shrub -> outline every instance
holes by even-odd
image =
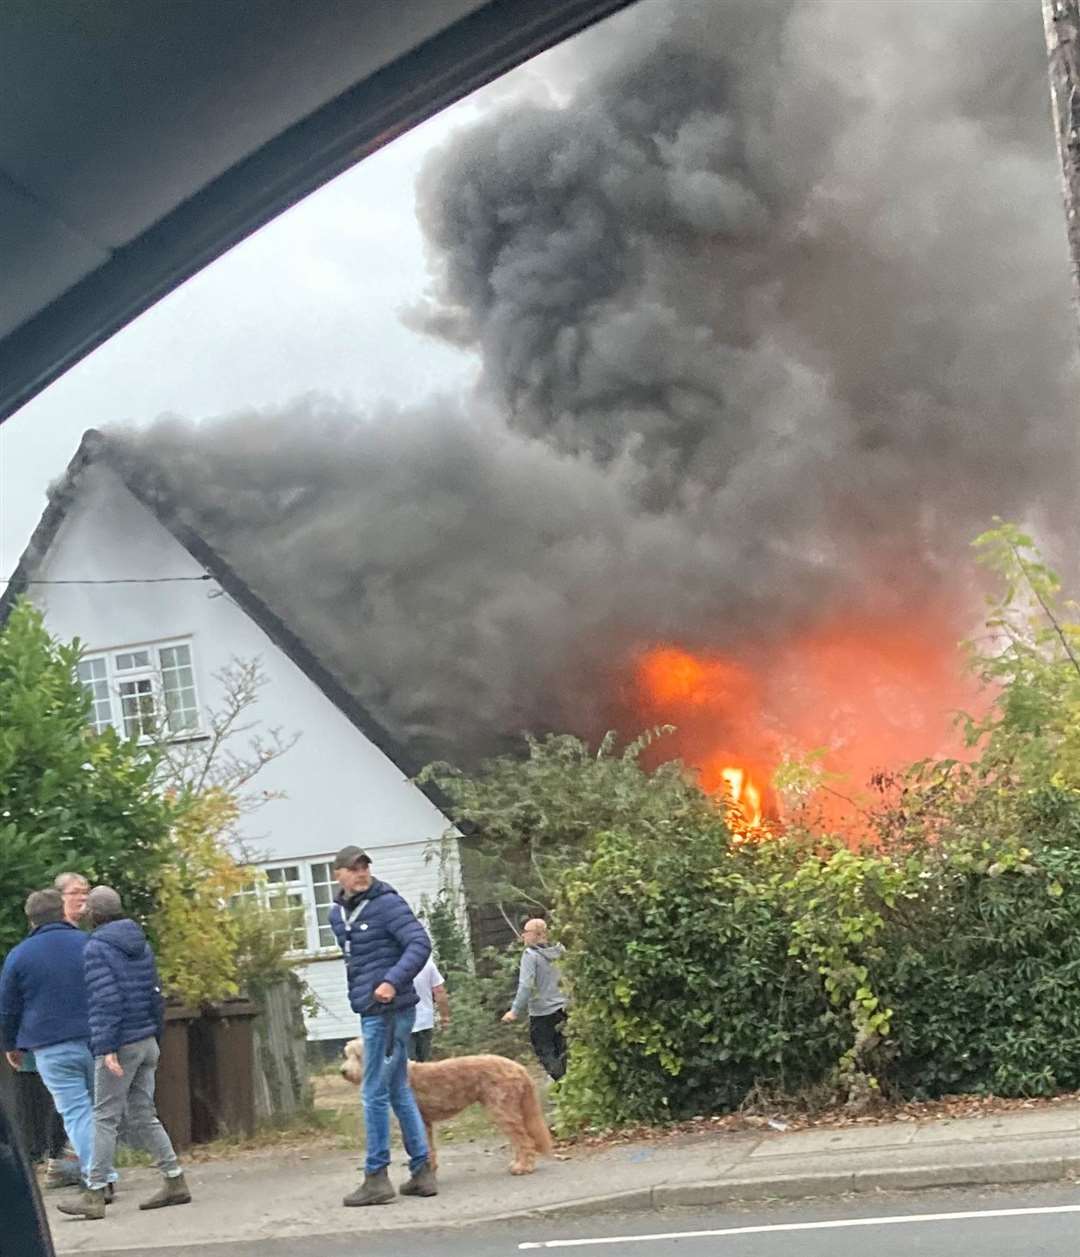
[[[566,967],[572,986],[570,1071],[559,1093],[559,1118],[564,1127],[662,1120],[733,1108],[755,1090],[788,1095],[824,1085],[837,1097],[862,1106],[880,1089],[898,1097],[935,1097],[959,1091],[1031,1096],[1080,1086],[1080,797],[1053,789],[1032,793],[1016,808],[1025,840],[953,832],[923,846],[855,852],[788,833],[755,847],[730,847],[721,833],[693,827],[670,831],[660,843],[620,830],[598,836],[591,859],[570,876],[560,919],[571,946]]]
[[[471,835],[463,845],[464,883],[473,902],[499,904],[509,919],[525,914],[547,916],[558,899],[563,871],[581,858],[595,834],[623,823],[636,824],[700,806],[702,795],[674,760],[649,773],[639,763],[642,752],[671,729],[664,727],[648,730],[620,749],[612,732],[594,749],[581,739],[564,733],[525,738],[525,755],[506,755],[485,761],[472,777],[445,763],[431,764],[420,775],[420,781],[434,781],[454,802],[456,819]]]
[[[158,908],[155,916],[159,969],[164,989],[195,1008],[238,994],[237,970],[238,926],[235,916],[222,908],[244,886],[245,874],[225,849],[221,837],[234,821],[237,809],[234,799],[222,790],[212,789],[201,795],[186,798],[180,807],[168,841],[169,856],[160,873],[156,890]]]
[[[154,890],[165,858],[173,808],[155,788],[156,751],[120,737],[110,728],[96,735],[88,723],[90,701],[76,674],[80,644],[63,645],[48,635],[39,610],[21,600],[0,632],[0,887],[0,954],[24,937],[27,925],[21,908],[25,895],[50,883],[56,873],[70,869],[118,889],[128,909],[154,929]]]
[[[512,1057],[522,1054],[522,1037],[512,1026],[504,1026],[499,1018],[509,1007],[516,987],[518,958],[517,950],[486,949],[474,963],[462,923],[460,911],[460,896],[448,875],[447,864],[443,861],[443,886],[434,899],[425,899],[420,916],[432,937],[434,958],[444,977],[451,1008],[450,1027],[438,1027],[433,1047],[436,1057],[490,1053]]]
[[[896,1008],[888,1081],[900,1095],[922,1097],[965,1091],[1020,1096],[1080,1088],[1080,800],[1075,792],[1049,787],[1015,799],[1016,834],[1008,850],[985,839],[965,840],[952,835],[920,855],[917,913],[887,922],[875,979],[884,999]]]
[[[563,1126],[606,1126],[695,1115],[735,1107],[755,1085],[771,1084],[792,1092],[825,1076],[844,1048],[844,1033],[821,987],[789,953],[790,923],[780,908],[772,861],[760,849],[732,847],[722,817],[717,812],[709,823],[658,825],[650,831],[612,830],[598,836],[591,858],[570,876],[560,917],[561,937],[571,944],[565,967],[572,990],[569,1072],[559,1091],[558,1116]]]

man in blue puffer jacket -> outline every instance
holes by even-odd
[[[158,1044],[163,1028],[164,1006],[154,956],[141,927],[125,915],[119,895],[111,887],[97,886],[88,894],[86,914],[93,931],[84,950],[89,1015],[90,1045],[95,1061],[94,1088],[94,1149],[86,1188],[75,1202],[58,1206],[63,1213],[89,1218],[104,1218],[105,1188],[113,1169],[118,1130],[123,1120],[126,1139],[144,1147],[165,1177],[159,1192],[138,1206],[143,1210],[188,1203],[191,1198],[170,1139],[158,1119],[154,1101],[155,1074],[160,1054]]]
[[[24,907],[32,933],[9,952],[0,971],[0,1045],[13,1069],[21,1069],[26,1051],[34,1053],[37,1072],[52,1097],[77,1156],[83,1178],[88,1174],[93,1151],[93,1073],[84,967],[85,934],[66,920],[61,892],[51,889],[31,893]]]
[[[431,1166],[424,1125],[407,1078],[408,1050],[418,998],[412,983],[432,952],[429,936],[402,897],[390,886],[372,877],[370,856],[357,846],[346,846],[336,856],[333,868],[340,887],[328,919],[344,954],[350,1005],[360,1016],[364,1053],[362,1093],[365,1119],[366,1154],[364,1183],[343,1200],[347,1207],[390,1203],[395,1194],[387,1173],[390,1160],[390,1107],[398,1118],[409,1159],[410,1179],[401,1187],[401,1195],[434,1196],[438,1190]]]

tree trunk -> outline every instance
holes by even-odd
[[[1080,0],[1041,0],[1048,55],[1052,113],[1062,171],[1066,229],[1073,283],[1074,304],[1080,302]]]

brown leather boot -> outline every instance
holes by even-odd
[[[400,1195],[407,1196],[432,1197],[438,1194],[436,1176],[429,1162],[425,1162],[400,1189]]]
[[[389,1179],[387,1169],[384,1168],[372,1174],[365,1174],[363,1184],[343,1199],[343,1204],[347,1207],[388,1204],[394,1200],[395,1192]]]
[[[165,1177],[162,1185],[156,1194],[139,1204],[139,1209],[144,1211],[176,1205],[190,1203],[191,1196],[186,1184],[183,1174],[172,1177]]]
[[[48,1163],[44,1186],[46,1190],[80,1185],[82,1180],[78,1160],[71,1157],[51,1158]]]
[[[76,1198],[70,1202],[59,1203],[57,1207],[59,1211],[67,1215],[89,1219],[103,1219],[105,1215],[105,1192],[104,1188],[92,1190],[84,1187]]]

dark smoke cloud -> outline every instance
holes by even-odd
[[[568,101],[504,105],[430,158],[417,191],[430,250],[434,289],[412,322],[480,355],[483,375],[476,396],[360,416],[320,397],[196,427],[169,419],[130,441],[168,471],[184,510],[398,733],[419,751],[467,757],[528,726],[595,730],[610,718],[624,653],[659,638],[718,648],[783,635],[841,608],[913,614],[967,562],[967,541],[996,514],[1037,519],[1059,533],[1073,528],[1077,476],[1075,339],[1038,8],[987,1],[645,2],[558,54],[552,66]]]

